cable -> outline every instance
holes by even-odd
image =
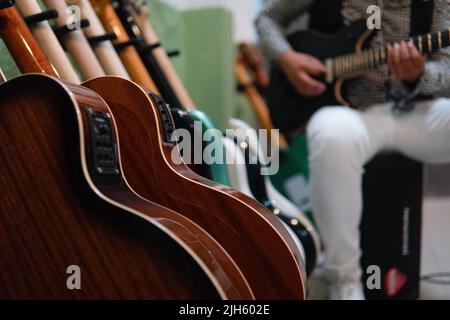
[[[450,285],[450,272],[435,272],[437,273],[432,273],[421,276],[421,279],[422,281],[438,285]]]

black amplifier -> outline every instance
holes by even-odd
[[[364,206],[361,227],[361,244],[362,252],[361,263],[363,271],[363,283],[367,299],[417,299],[419,295],[420,273],[421,229],[422,200],[423,196],[423,165],[398,154],[397,153],[379,155],[366,165],[363,181]],[[381,277],[378,279],[374,278],[379,271]]]

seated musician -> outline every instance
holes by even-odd
[[[396,113],[392,97],[405,97],[409,99],[420,96],[439,97],[450,90],[450,48],[442,49],[429,56],[423,56],[411,42],[397,42],[409,38],[412,0],[342,0],[341,15],[345,25],[362,17],[367,17],[367,8],[374,3],[381,7],[381,28],[369,45],[373,47],[386,43],[398,43],[388,48],[388,64],[352,81],[348,91],[348,101],[357,109],[334,106],[326,106],[315,113],[308,123],[307,132],[309,151],[311,195],[312,206],[325,249],[325,278],[329,287],[329,299],[364,299],[360,265],[360,240],[359,227],[362,210],[362,182],[363,166],[375,155],[383,151],[397,151],[413,159],[432,164],[450,163],[450,100],[444,98],[416,99],[411,109]],[[314,78],[326,72],[325,64],[313,56],[293,50],[286,39],[288,25],[309,9],[315,0],[270,0],[256,20],[256,24],[263,49],[268,56],[279,64],[300,95],[307,96],[319,96],[326,90],[325,84]],[[434,0],[431,28],[431,32],[450,29],[450,4],[445,0]]]

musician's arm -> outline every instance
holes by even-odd
[[[430,56],[425,66],[424,72],[416,86],[412,87],[399,82],[393,91],[394,97],[413,97],[419,95],[439,96],[450,89],[450,47],[440,50],[436,53]],[[441,1],[436,1],[436,6],[433,18],[433,22],[431,30],[433,32],[448,30],[450,27],[450,4],[443,0]]]
[[[260,42],[263,50],[268,57],[274,60],[278,59],[282,54],[292,49],[286,39],[286,29],[291,22],[297,18],[308,9],[313,0],[270,0],[259,15],[256,20],[255,24],[260,38]]]

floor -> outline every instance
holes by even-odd
[[[422,275],[438,272],[443,272],[450,273],[450,198],[431,198],[424,202],[424,216],[422,250]],[[438,285],[422,281],[421,286],[421,299],[443,299],[450,300],[450,284],[446,285]],[[448,277],[442,280],[449,282],[450,278]]]
[[[423,211],[424,211],[423,220],[422,251],[421,274],[424,275],[443,272],[450,273],[450,197],[435,196],[433,191],[433,196],[427,197],[424,202]],[[420,298],[425,300],[429,299],[450,300],[450,278],[447,274],[446,278],[440,278],[449,284],[446,285],[430,283],[426,281],[421,281]],[[309,293],[309,299],[326,299],[327,295],[326,288],[322,280],[321,272],[319,268],[308,281]]]

